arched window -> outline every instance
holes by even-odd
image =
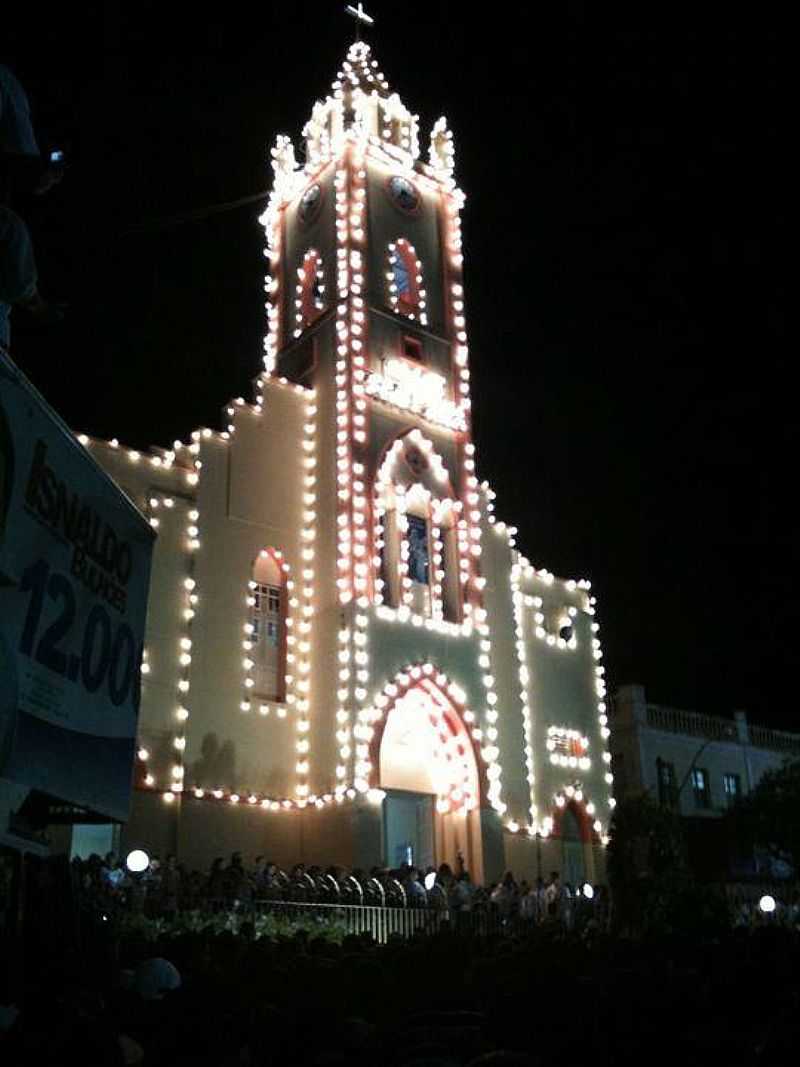
[[[426,294],[423,287],[422,266],[413,247],[404,237],[397,241],[389,244],[387,252],[387,269],[386,273],[389,304],[395,312],[417,321],[423,325],[427,323],[426,304]]]
[[[457,525],[461,504],[453,498],[446,470],[429,442],[416,430],[397,440],[387,454],[376,479],[375,516],[375,545],[379,565],[375,580],[376,601],[392,607],[406,607],[415,614],[457,622],[461,618],[460,570]]]
[[[293,336],[297,337],[321,315],[326,308],[325,289],[325,278],[322,258],[316,250],[312,249],[305,253],[302,265],[298,269],[298,278],[295,301],[295,316],[296,326]]]
[[[254,565],[248,601],[250,605],[250,629],[249,634],[252,687],[251,691],[254,696],[281,702],[285,700],[287,590],[285,577],[287,566],[282,560],[280,553],[272,549],[262,549]]]

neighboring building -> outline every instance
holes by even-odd
[[[683,816],[718,817],[753,789],[767,770],[780,768],[787,759],[800,759],[800,735],[749,724],[744,711],[735,711],[731,719],[657,705],[647,701],[644,688],[639,685],[627,685],[618,690],[610,706],[612,763],[615,795],[618,800],[646,791],[661,804],[672,808]]]
[[[601,878],[603,846],[613,805],[603,669],[589,582],[557,579],[532,565],[514,548],[514,529],[494,520],[491,489],[478,481],[470,427],[470,396],[460,220],[463,197],[453,178],[453,138],[441,118],[431,132],[428,163],[418,158],[418,120],[390,90],[365,44],[354,44],[328,98],[312,110],[299,165],[290,139],[280,136],[272,150],[275,183],[265,215],[269,262],[265,372],[256,379],[254,402],[231,401],[224,431],[197,430],[189,442],[145,455],[109,442],[81,439],[157,527],[143,682],[136,800],[122,843],[173,853],[192,866],[237,849],[278,860],[359,865],[465,861],[475,879],[496,878],[506,866],[527,877],[559,868],[570,881]]]

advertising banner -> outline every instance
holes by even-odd
[[[119,821],[128,815],[140,690],[140,671],[154,531],[132,503],[103,471],[10,360],[0,352],[0,776]]]

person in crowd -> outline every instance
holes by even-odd
[[[535,885],[530,885],[526,882],[522,882],[520,888],[520,892],[519,911],[520,917],[528,922],[534,923],[538,922],[538,900]]]
[[[561,917],[562,891],[559,872],[553,871],[550,876],[550,880],[545,889],[546,915],[549,920],[558,921]]]
[[[517,913],[519,900],[519,890],[512,871],[506,870],[502,880],[491,893],[491,900],[497,909],[502,918],[506,919]]]
[[[232,854],[229,865],[225,868],[223,884],[223,898],[229,906],[249,900],[251,895],[249,881],[244,866],[241,853],[237,851]]]
[[[144,960],[137,968],[133,976],[133,987],[138,995],[146,1001],[162,1000],[166,994],[180,988],[182,982],[180,973],[175,965],[168,960],[160,957],[155,957]]]
[[[441,910],[446,910],[449,903],[450,890],[454,880],[452,870],[448,864],[442,862],[435,874],[435,879],[432,887],[428,894],[428,901],[429,905]]]
[[[562,885],[561,896],[561,920],[564,926],[567,931],[572,931],[575,924],[578,901],[576,894],[576,889],[572,884],[567,882]]]
[[[100,873],[103,884],[113,893],[120,888],[125,878],[125,870],[116,854],[112,850],[106,854]]]
[[[224,859],[218,856],[212,863],[209,874],[206,887],[206,894],[209,901],[215,904],[219,904],[223,902],[225,897],[225,882]]]
[[[176,856],[170,853],[166,859],[162,873],[159,891],[159,911],[166,917],[174,917],[178,911],[181,887],[181,879]]]
[[[424,907],[427,903],[427,893],[423,885],[420,880],[420,873],[417,867],[411,866],[406,869],[401,880],[406,893],[407,901],[409,907]]]
[[[535,886],[536,904],[536,923],[541,924],[544,920],[547,913],[547,909],[546,886],[543,878],[540,875],[536,880]]]
[[[473,902],[474,888],[468,872],[465,867],[462,869],[455,879],[451,889],[450,898],[451,908],[458,913],[466,913],[471,911]]]
[[[249,876],[251,881],[253,894],[254,897],[258,898],[264,895],[265,885],[265,880],[267,861],[263,855],[260,855],[255,858],[254,864]]]
[[[161,876],[161,860],[158,853],[155,853],[151,856],[149,865],[144,873],[146,881],[150,890],[155,890],[160,886]]]

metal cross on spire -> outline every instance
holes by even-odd
[[[346,5],[345,12],[356,20],[356,40],[360,42],[360,34],[362,23],[370,26],[374,24],[374,19],[364,10],[363,5],[359,0],[358,6]]]

